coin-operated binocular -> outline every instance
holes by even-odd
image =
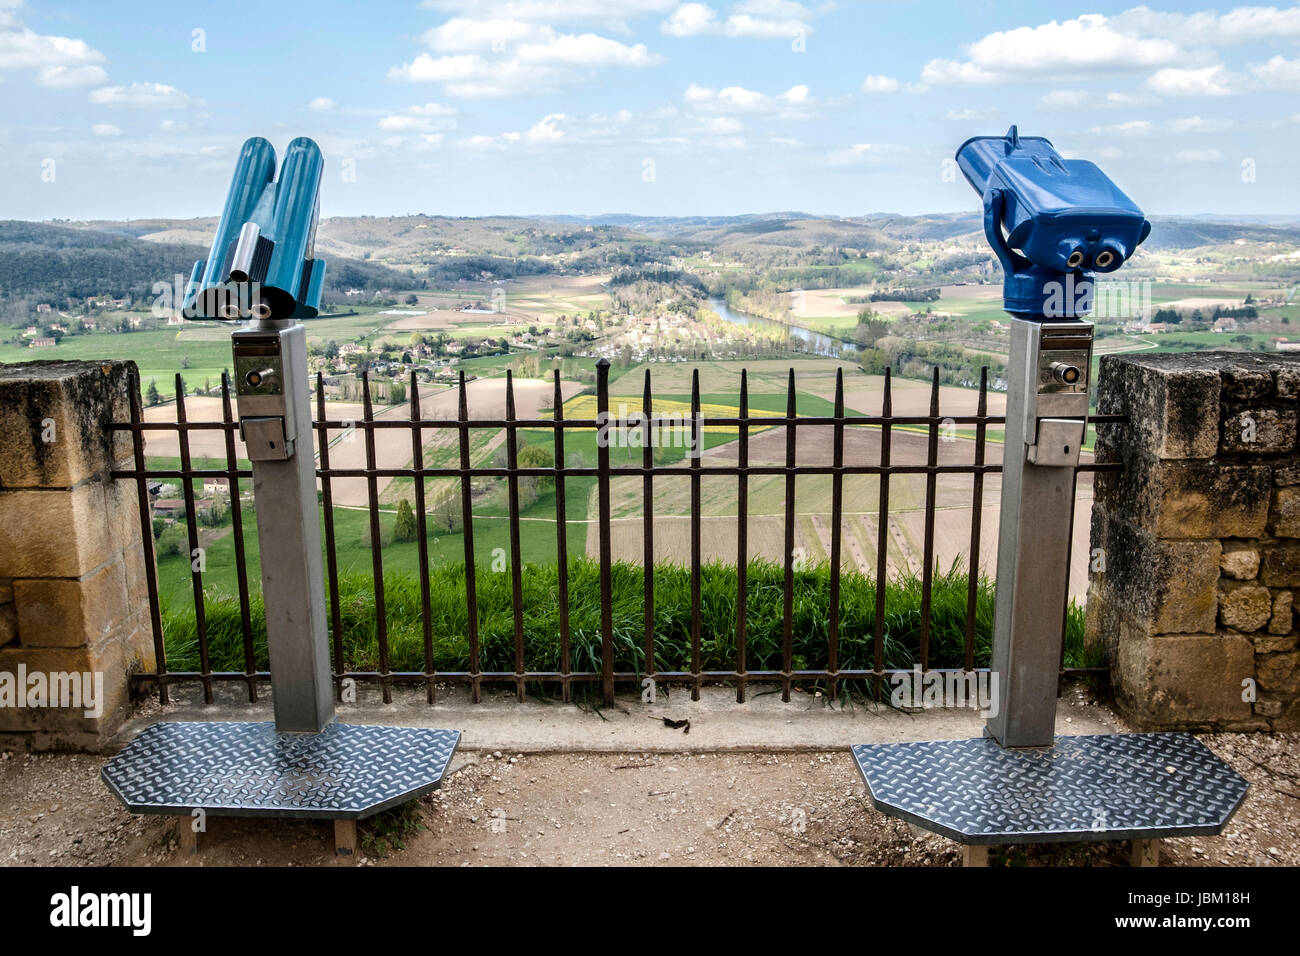
[[[300,440],[300,424],[309,424],[309,412],[302,399],[306,395],[305,331],[295,320],[317,316],[326,265],[314,252],[323,161],[319,148],[311,139],[299,137],[290,143],[276,181],[276,152],[267,140],[254,136],[243,144],[208,259],[195,263],[181,313],[187,317],[251,322],[233,335],[234,367],[241,432],[251,461],[276,461],[292,457]],[[303,367],[296,371],[286,366],[297,360]]]
[[[1063,159],[1045,137],[1021,137],[1014,125],[1004,137],[974,137],[960,146],[955,159],[968,181],[982,197],[985,236],[1004,268],[1004,309],[1010,313],[1030,317],[1076,318],[1091,310],[1091,294],[1082,292],[1094,272],[1109,273],[1119,269],[1149,234],[1151,226],[1139,208],[1092,161]],[[1059,301],[1056,284],[1072,274],[1077,295]]]
[[[1112,273],[1127,261],[1152,228],[1139,208],[1093,162],[1063,159],[1044,137],[1021,137],[1014,125],[1004,137],[973,137],[958,149],[955,160],[982,199],[984,233],[1004,271],[1004,309],[1012,316],[992,666],[1000,681],[998,711],[988,722],[988,733],[1006,747],[1048,746],[1052,743],[1072,532],[1074,473],[1085,440],[1090,397],[1093,326],[1082,318],[1092,310],[1094,273]]]
[[[252,469],[277,730],[317,733],[333,719],[334,707],[326,639],[322,562],[314,459],[306,335],[301,319],[317,316],[326,264],[313,252],[324,159],[314,141],[299,137],[290,143],[276,181],[276,153],[269,141],[255,136],[243,144],[209,256],[194,267],[182,311],[185,317],[248,322],[231,334],[240,431]]]
[[[183,310],[185,317],[228,320],[309,318],[317,316],[326,265],[314,253],[323,159],[317,144],[304,136],[291,141],[276,182],[276,150],[265,138],[252,137],[243,144],[208,259],[196,262],[187,288]]]

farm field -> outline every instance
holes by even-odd
[[[978,560],[981,571],[992,575],[996,551],[1000,485],[997,475],[986,476],[981,502],[972,501],[973,478],[954,474],[935,482],[934,558],[941,569],[967,561],[974,508],[979,508],[982,526]],[[701,474],[702,558],[734,564],[737,557],[737,478],[709,475],[710,468],[738,461],[735,428],[705,427]],[[919,573],[924,549],[926,490],[923,476],[893,475],[889,487],[889,518],[885,527],[886,566],[890,573]],[[847,476],[844,481],[843,566],[875,575],[880,533],[878,476]],[[372,574],[367,488],[364,479],[334,479],[333,523],[340,571]],[[829,560],[831,480],[828,476],[800,476],[795,487],[795,559],[802,565]],[[690,478],[669,476],[653,481],[655,560],[684,562],[690,555]],[[785,478],[752,476],[749,481],[748,557],[783,560]],[[475,482],[473,511],[477,560],[502,566],[509,549],[508,501],[503,480]],[[426,485],[430,560],[435,564],[463,560],[458,481],[431,478]],[[611,483],[612,545],[615,559],[639,562],[644,552],[643,480],[639,477],[615,477]],[[397,503],[415,500],[412,479],[391,479],[378,484],[382,558],[385,571],[412,571],[419,565],[416,545],[393,538]],[[569,555],[599,554],[595,478],[574,476],[565,481]],[[535,563],[554,562],[556,549],[554,486],[548,481],[520,513],[522,560]],[[786,362],[750,363],[754,414],[783,414]],[[234,550],[230,527],[202,532],[208,552],[207,587],[234,594]],[[836,361],[808,360],[797,363],[796,382],[828,389],[797,393],[802,413],[828,414]],[[719,389],[738,379],[739,363],[705,363],[701,377],[706,414],[735,415],[734,394]],[[1090,476],[1080,476],[1071,596],[1085,594]],[[848,367],[846,401],[861,414],[878,414],[882,380]],[[504,416],[504,381],[482,378],[469,384],[472,416]],[[796,446],[798,463],[829,464],[832,429],[828,426],[801,427]],[[751,429],[749,462],[779,464],[785,461],[785,428]],[[875,425],[846,428],[845,461],[879,462],[881,433]],[[167,593],[178,608],[192,601],[188,564],[177,554],[158,560]],[[404,467],[413,459],[408,430],[377,431],[376,452],[381,466]],[[570,429],[565,434],[565,460],[572,467],[591,467],[596,461],[596,435],[593,429]],[[926,434],[895,428],[891,442],[892,462],[902,465],[926,462]],[[894,407],[897,414],[927,414],[930,388],[926,383],[894,380]],[[504,452],[504,430],[479,428],[471,431],[471,461],[481,466]],[[522,379],[516,383],[520,417],[544,416],[550,384]],[[423,448],[426,467],[454,466],[460,454],[454,433],[430,435]],[[364,467],[365,442],[332,434],[331,463],[334,467]],[[954,415],[973,413],[978,394],[969,389],[941,388],[941,411]],[[960,431],[954,439],[939,443],[940,463],[973,462],[974,443]],[[422,409],[430,418],[454,415],[455,389],[422,396]],[[594,417],[594,395],[575,396],[578,384],[565,382],[566,416]],[[221,437],[199,432],[190,446],[195,457],[225,458]],[[217,399],[186,399],[191,420],[220,415]],[[610,453],[612,468],[640,465],[642,449],[616,446]],[[685,411],[690,393],[671,392],[656,400],[656,412]],[[555,444],[551,429],[519,429],[519,446]],[[155,465],[179,452],[173,435],[147,446]],[[661,370],[667,387],[681,388],[690,370],[672,365]],[[361,417],[359,405],[330,402],[330,417]],[[684,460],[685,448],[664,446],[655,453],[659,463]],[[381,410],[381,417],[403,419],[410,414],[406,405]],[[615,396],[610,405],[640,406],[640,395]],[[985,451],[988,463],[1000,461],[1001,446],[991,442]],[[170,419],[174,408],[149,409],[150,420]],[[1000,413],[1004,396],[990,392],[990,413]],[[252,518],[246,505],[245,538],[252,544]],[[249,547],[250,573],[256,579],[256,548]]]

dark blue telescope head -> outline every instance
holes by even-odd
[[[225,320],[310,318],[318,314],[326,262],[315,257],[314,248],[324,158],[314,141],[301,136],[290,143],[276,182],[276,153],[269,141],[256,136],[244,142],[208,259],[196,263],[187,288],[182,315],[187,317]]]
[[[1092,273],[1116,271],[1148,236],[1151,226],[1138,206],[1090,161],[1063,159],[1045,137],[1020,137],[1014,125],[1004,137],[972,137],[957,150],[956,160],[966,178],[983,199],[985,235],[1004,268],[1004,308],[1010,313],[1028,316],[1049,316],[1043,307],[1051,293],[1043,287],[1073,274],[1077,283],[1091,281]],[[1086,307],[1048,317],[1074,317]]]

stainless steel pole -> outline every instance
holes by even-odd
[[[1009,362],[994,633],[991,667],[998,680],[997,712],[987,721],[986,732],[1005,747],[1043,747],[1053,743],[1064,613],[1070,563],[1073,475],[1086,429],[1093,326],[1082,320],[1036,320],[1012,318]]]
[[[335,712],[327,632],[322,550],[316,486],[305,327],[294,320],[256,320],[232,335],[241,432],[252,467],[275,721],[278,732],[318,733],[333,721]]]

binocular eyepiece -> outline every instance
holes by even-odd
[[[1043,287],[1073,273],[1078,281],[1090,281],[1092,273],[1110,273],[1120,268],[1149,234],[1151,226],[1140,209],[1096,165],[1085,160],[1064,160],[1045,137],[1021,137],[1014,125],[1004,137],[972,137],[957,150],[956,161],[969,183],[983,197],[985,235],[1004,268],[1004,307],[1010,313],[1034,317],[1070,318],[1087,309],[1070,306],[1064,314],[1051,314],[1044,308],[1051,292]]]
[[[319,211],[319,193],[324,163],[318,145],[303,136],[291,141],[276,182],[276,155],[271,143],[257,136],[244,142],[208,259],[196,262],[187,289],[182,313],[185,317],[233,321],[308,318],[318,314],[326,262],[315,257],[314,247]]]

